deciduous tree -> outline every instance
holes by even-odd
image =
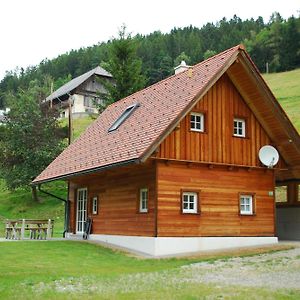
[[[7,97],[8,103],[11,110],[7,115],[7,121],[0,126],[0,151],[1,155],[0,164],[0,175],[6,182],[7,187],[12,190],[21,187],[27,186],[63,149],[63,141],[64,134],[59,126],[56,112],[47,106],[40,106],[41,99],[44,99],[46,94],[45,86],[39,86],[35,80],[30,85],[29,89],[24,91],[20,90],[14,94],[10,93]]]

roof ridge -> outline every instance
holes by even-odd
[[[221,56],[231,51],[236,48],[236,50],[245,50],[245,48],[242,44],[238,44],[238,45],[232,47],[223,51],[224,52],[218,53],[210,57],[203,61],[198,63],[195,65],[194,66],[200,65],[202,63],[216,58],[217,57]]]
[[[194,65],[190,66],[189,67],[188,69],[177,74],[173,74],[159,81],[154,83],[149,86],[135,92],[125,97],[120,99],[113,103],[108,106],[109,107],[117,103],[122,100],[124,101],[128,98],[134,98],[134,94],[135,95],[142,92],[142,91],[146,91],[158,85],[160,85],[174,77],[182,76],[184,73],[188,72],[188,70],[198,66],[204,63],[222,55],[223,55],[228,52],[231,51],[236,48],[236,50],[243,49],[241,50],[245,50],[244,46],[241,44],[239,44],[235,46],[225,50],[224,51],[213,56]]]

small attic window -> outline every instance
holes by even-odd
[[[118,129],[121,124],[132,114],[134,110],[140,106],[140,104],[138,103],[135,104],[130,106],[125,109],[125,110],[120,116],[112,125],[108,130],[108,132],[114,131],[114,130]]]

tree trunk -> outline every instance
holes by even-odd
[[[42,202],[40,198],[39,198],[37,194],[37,190],[36,186],[32,186],[32,199],[37,202],[40,203]]]

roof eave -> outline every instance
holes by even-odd
[[[77,172],[62,175],[45,179],[41,180],[34,180],[29,184],[32,186],[36,186],[41,184],[50,182],[58,180],[67,180],[73,177],[75,177],[85,175],[92,173],[99,172],[109,169],[113,169],[112,168],[125,166],[131,164],[138,164],[142,161],[138,158],[134,158],[136,159],[132,159],[125,161],[118,162],[103,166]]]

